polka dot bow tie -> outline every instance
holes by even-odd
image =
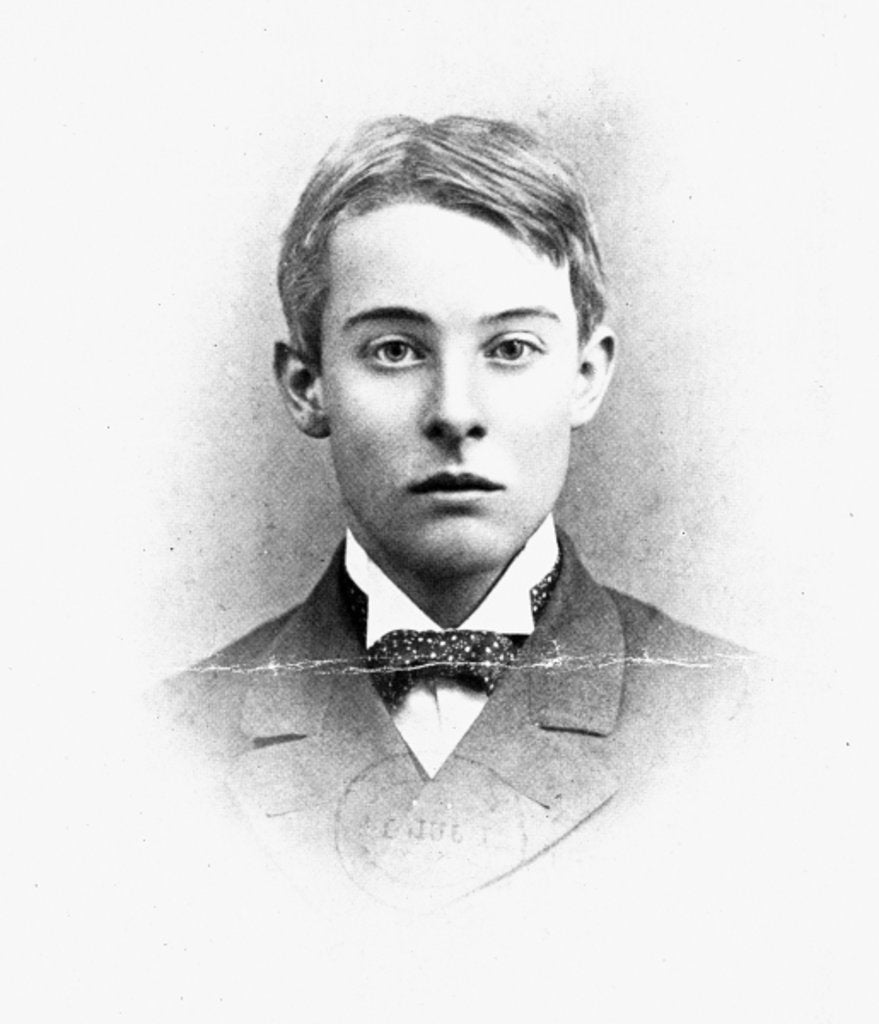
[[[396,630],[382,637],[367,650],[368,665],[372,672],[375,686],[383,700],[392,710],[398,707],[416,682],[430,677],[445,676],[457,679],[464,685],[488,694],[492,693],[503,670],[514,661],[518,648],[516,642],[505,635],[492,632],[459,630],[437,631]],[[343,568],[341,582],[343,599],[361,636],[366,634],[368,607],[367,598]],[[537,620],[548,603],[561,571],[561,555],[552,571],[530,590],[530,598],[533,616]]]
[[[368,655],[369,668],[375,673],[374,682],[380,696],[392,710],[398,708],[407,694],[416,683],[427,678],[441,676],[458,680],[465,686],[491,695],[501,672],[515,660],[516,648],[509,636],[492,632],[459,630],[433,631],[396,630],[385,635],[369,648]]]

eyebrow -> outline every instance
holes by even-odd
[[[348,330],[361,324],[382,321],[396,321],[428,326],[433,322],[426,314],[407,307],[389,306],[369,309],[355,314],[344,321],[342,330]],[[513,308],[479,318],[481,324],[492,325],[515,319],[523,319],[542,318],[560,322],[559,316],[545,306]]]
[[[556,322],[560,322],[559,316],[547,307],[538,306],[536,307],[523,307],[506,310],[480,318],[480,323],[487,324],[496,324],[515,319],[530,319],[537,318],[550,319]]]
[[[379,321],[399,321],[421,325],[429,325],[433,321],[425,314],[407,307],[388,306],[390,307],[378,307],[357,313],[345,320],[343,324],[343,330],[348,330],[361,324]]]

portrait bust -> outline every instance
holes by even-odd
[[[525,869],[544,855],[582,857],[639,806],[670,766],[691,766],[745,714],[757,682],[756,660],[744,650],[677,621],[653,606],[594,580],[553,515],[568,473],[573,432],[589,429],[612,382],[619,344],[607,320],[602,262],[584,186],[576,172],[535,133],[509,122],[454,115],[429,122],[398,116],[371,122],[328,152],[306,187],[283,238],[277,279],[290,338],[275,345],[274,368],[282,399],[299,431],[329,446],[347,530],[323,575],[306,600],[168,682],[154,706],[233,811],[248,819],[279,863],[328,892],[416,909],[451,902]]]

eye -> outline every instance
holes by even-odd
[[[505,337],[494,343],[488,348],[488,355],[499,362],[510,363],[522,363],[528,361],[540,351],[534,341],[519,337]]]
[[[369,354],[374,361],[383,366],[394,366],[409,365],[420,361],[421,356],[412,343],[404,338],[396,337],[391,337],[379,341],[370,347]]]

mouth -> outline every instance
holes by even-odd
[[[504,489],[501,485],[475,474],[442,472],[429,477],[409,487],[409,491],[414,494],[453,493],[476,491],[490,492]]]

